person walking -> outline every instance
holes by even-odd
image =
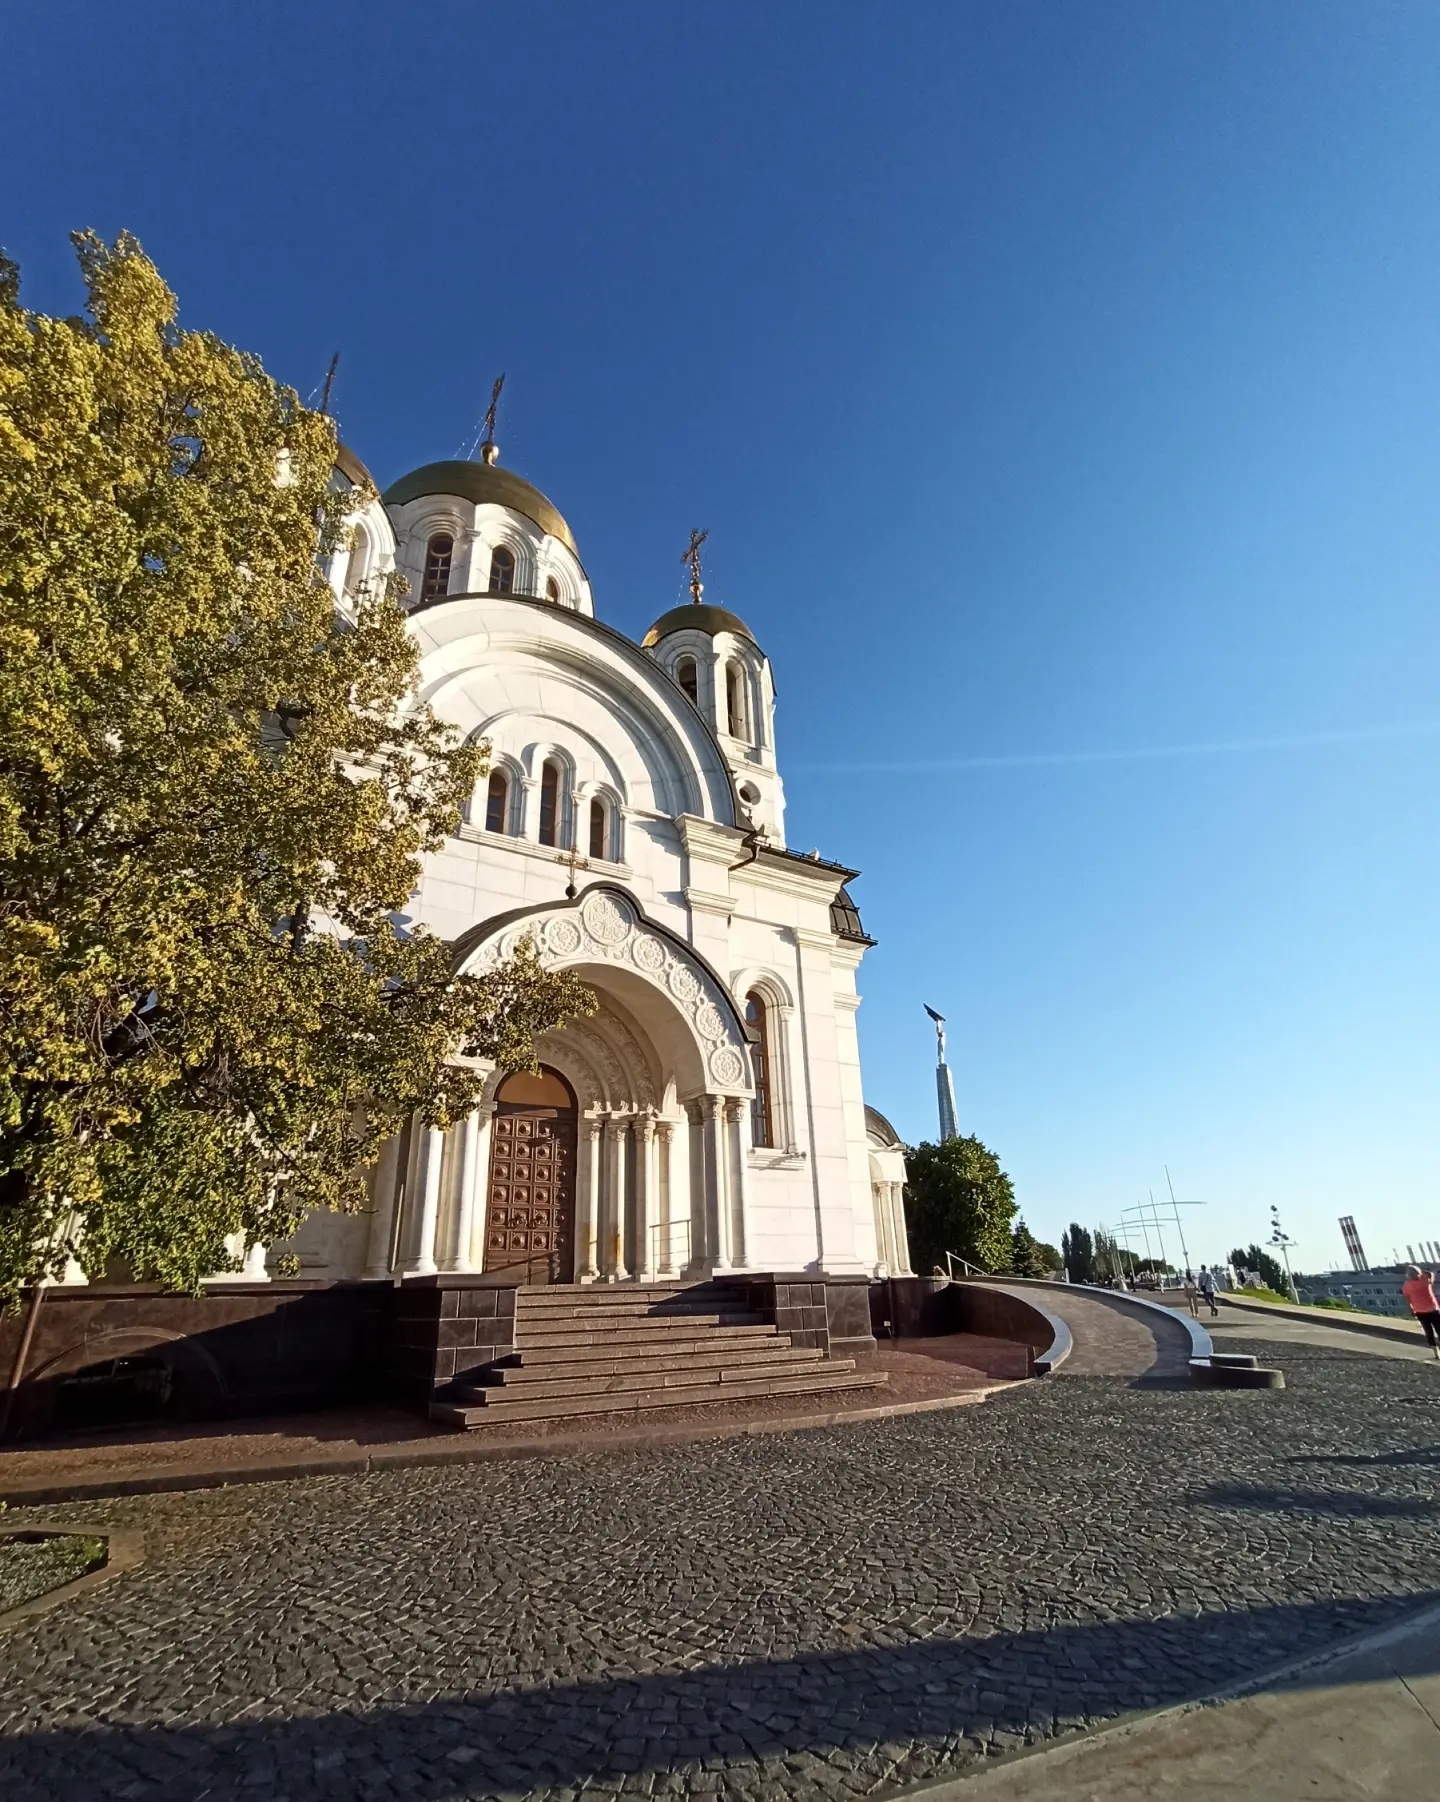
[[[1192,1272],[1187,1269],[1184,1276],[1183,1289],[1192,1317],[1198,1319],[1198,1294],[1196,1281]]]
[[[1424,1331],[1427,1343],[1433,1351],[1436,1358],[1440,1361],[1440,1301],[1436,1295],[1432,1276],[1413,1264],[1407,1271],[1407,1279],[1402,1285],[1402,1292],[1412,1312]]]
[[[1219,1312],[1216,1291],[1217,1287],[1214,1272],[1207,1266],[1201,1269],[1198,1281],[1199,1291],[1208,1304],[1211,1317],[1217,1317]]]

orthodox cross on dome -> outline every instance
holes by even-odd
[[[566,899],[574,900],[577,894],[576,873],[578,869],[587,869],[591,867],[588,860],[580,856],[576,847],[572,846],[566,857],[561,860],[569,872],[569,880],[566,890]]]
[[[708,538],[708,530],[692,529],[688,548],[682,557],[682,562],[689,565],[691,571],[689,584],[692,604],[700,605],[703,593],[703,585],[700,574],[701,559],[700,557],[701,547]]]
[[[333,386],[340,359],[340,354],[338,350],[333,355],[324,381],[319,410],[322,415],[329,416]]]
[[[495,428],[498,403],[506,379],[503,371],[493,383],[491,399],[484,418],[481,452],[484,461],[491,466],[498,460],[498,449],[495,444]]]

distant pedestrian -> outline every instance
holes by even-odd
[[[1406,1280],[1402,1286],[1402,1292],[1412,1312],[1424,1331],[1427,1343],[1433,1350],[1436,1358],[1440,1360],[1440,1302],[1436,1295],[1432,1276],[1413,1264],[1408,1270]]]
[[[1198,1281],[1200,1293],[1207,1302],[1212,1317],[1218,1316],[1219,1311],[1216,1292],[1217,1286],[1214,1274],[1210,1267],[1202,1267]]]

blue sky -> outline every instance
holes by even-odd
[[[0,59],[0,237],[22,262],[31,305],[75,307],[68,229],[134,230],[180,294],[185,322],[219,331],[307,393],[342,351],[335,411],[380,481],[472,443],[494,373],[507,371],[501,455],[554,498],[575,529],[605,619],[636,634],[680,596],[688,528],[710,528],[708,596],[743,613],[776,663],[792,842],[863,868],[855,895],[879,944],[862,969],[867,1093],[911,1139],[934,1131],[927,1000],[949,1015],[960,1121],[999,1151],[1036,1232],[1115,1219],[1173,1172],[1196,1261],[1261,1235],[1276,1202],[1308,1268],[1342,1259],[1336,1216],[1354,1212],[1373,1258],[1439,1231],[1440,907],[1440,13],[1432,4],[953,0],[556,4],[230,4],[188,9],[11,0]]]

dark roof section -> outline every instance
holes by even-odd
[[[336,467],[343,473],[352,484],[368,483],[372,487],[376,486],[370,473],[364,463],[342,442],[337,444],[335,460]]]
[[[669,634],[683,630],[698,630],[713,636],[722,631],[745,637],[753,643],[757,642],[747,625],[736,615],[723,608],[706,604],[686,603],[665,613],[652,626],[641,641],[643,648],[653,647]]]
[[[903,1144],[893,1126],[881,1112],[870,1104],[864,1104],[864,1114],[868,1131],[883,1141],[891,1148],[903,1148]]]
[[[382,496],[385,506],[396,507],[429,495],[452,495],[479,504],[496,504],[516,511],[565,544],[578,560],[579,552],[564,517],[540,491],[510,471],[478,461],[452,460],[428,464],[397,480]]]
[[[819,857],[818,853],[808,854],[766,843],[761,846],[760,854],[763,859],[775,859],[801,864],[838,875],[847,882],[858,877],[859,871]]]
[[[832,929],[839,938],[872,947],[876,942],[865,933],[859,913],[846,887],[842,885],[830,908]]]

